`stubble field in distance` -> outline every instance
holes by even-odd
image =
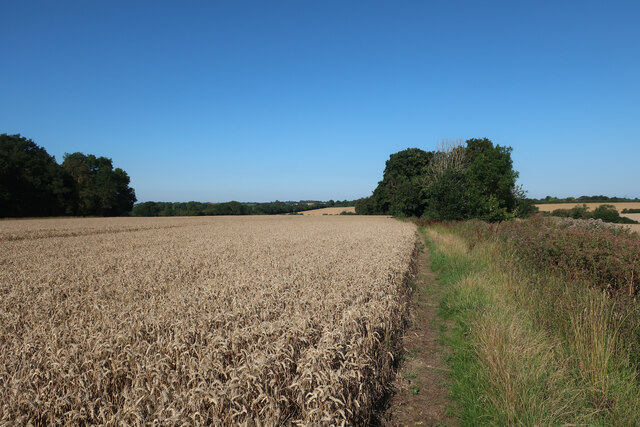
[[[632,214],[622,214],[620,215],[634,220],[640,222],[640,214],[636,213]],[[640,224],[628,224],[627,227],[628,227],[633,231],[640,233]],[[640,209],[640,206],[636,208],[636,209]]]
[[[587,205],[588,209],[592,210],[602,205],[612,205],[620,212],[624,209],[640,209],[640,202],[620,202],[618,203],[565,203],[543,204],[538,204],[536,205],[541,212],[550,212],[557,209],[570,209],[577,206]]]
[[[77,219],[6,221],[0,227],[0,424],[138,424],[156,422],[161,424],[268,425],[366,424],[391,375],[394,346],[406,320],[407,282],[416,248],[415,226],[381,217],[276,217]]]
[[[588,205],[587,206],[590,211],[600,206],[608,204],[613,205],[618,212],[621,213],[621,216],[627,217],[640,222],[640,214],[622,214],[621,212],[625,209],[640,209],[640,202],[621,202],[619,203],[568,203],[546,204],[538,204],[536,205],[541,212],[550,212],[557,209],[570,209],[576,206]],[[640,233],[640,224],[624,224],[623,227],[629,228],[633,231]]]
[[[343,212],[351,213],[355,213],[355,207],[351,206],[349,207],[330,207],[326,208],[314,209],[306,211],[301,211],[300,214],[305,215],[339,215]]]

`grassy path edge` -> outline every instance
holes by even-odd
[[[408,310],[408,322],[400,341],[397,370],[390,386],[389,400],[385,404],[384,414],[379,424],[387,426],[407,426],[422,425],[457,426],[457,421],[451,415],[451,407],[453,403],[449,397],[447,370],[445,362],[446,350],[440,340],[438,310],[441,288],[436,281],[434,273],[431,269],[430,253],[424,244],[424,234],[420,233],[417,237],[418,250],[416,256],[414,277],[409,283],[412,289]]]
[[[469,247],[464,240],[444,228],[431,227],[421,229],[431,254],[431,265],[443,290],[438,312],[441,319],[441,340],[451,351],[446,361],[450,370],[451,396],[456,403],[454,414],[463,425],[637,425],[638,419],[635,380],[622,369],[614,370],[625,378],[612,379],[612,384],[603,395],[598,389],[599,384],[585,374],[585,368],[570,345],[544,330],[538,325],[522,300],[512,297],[527,280],[491,261],[498,255],[488,246]],[[604,369],[611,370],[608,364]]]

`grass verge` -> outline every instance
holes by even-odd
[[[541,274],[522,264],[496,242],[487,240],[470,245],[456,233],[455,225],[422,228],[431,251],[432,269],[437,272],[442,292],[439,314],[450,326],[446,329],[442,324],[442,339],[452,350],[447,362],[451,371],[451,394],[458,404],[455,414],[464,425],[640,425],[640,396],[638,392],[637,372],[632,367],[618,339],[616,324],[621,324],[606,296],[596,289],[571,284],[553,275]],[[557,300],[559,296],[565,299],[561,304]]]

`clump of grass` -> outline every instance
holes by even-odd
[[[493,413],[498,425],[543,425],[551,423],[566,422],[583,418],[588,411],[580,400],[584,396],[569,376],[569,369],[562,353],[545,334],[534,326],[526,315],[510,307],[498,303],[480,315],[476,320],[474,335],[477,342],[476,353],[487,382],[484,388],[492,407],[501,409]]]

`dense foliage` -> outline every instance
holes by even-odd
[[[460,145],[444,146],[438,151],[426,152],[417,148],[410,148],[391,155],[386,164],[382,179],[370,197],[359,200],[356,204],[356,212],[360,214],[387,214],[399,216],[414,216],[442,220],[480,218],[490,221],[500,221],[519,215],[523,216],[533,212],[536,208],[532,202],[525,199],[523,191],[515,185],[518,173],[512,169],[511,148],[493,144],[489,139],[468,139],[465,146]]]
[[[83,215],[117,216],[131,211],[136,198],[134,190],[129,186],[130,180],[126,172],[119,168],[113,168],[111,159],[77,152],[72,154],[65,154],[62,167],[73,178],[78,196],[77,213]]]
[[[614,323],[611,327],[620,337],[629,351],[630,360],[640,369],[640,314],[638,310],[637,300],[640,293],[640,235],[624,227],[592,219],[587,220],[567,218],[561,220],[542,216],[535,216],[523,221],[506,222],[496,225],[475,221],[460,223],[455,228],[464,229],[462,233],[470,247],[488,239],[497,239],[511,256],[515,256],[545,276],[551,273],[562,278],[568,289],[573,286],[600,289],[608,296],[613,307]],[[572,304],[576,301],[557,295],[546,298],[548,304]]]
[[[605,205],[600,206],[592,211],[590,211],[586,205],[576,206],[570,209],[556,209],[548,214],[552,216],[579,219],[599,219],[605,222],[627,224],[637,224],[638,222],[629,218],[621,216],[613,205]]]
[[[167,202],[147,202],[136,204],[133,208],[132,214],[135,216],[202,216],[225,215],[251,215],[274,214],[292,213],[315,209],[330,207],[340,207],[353,206],[355,202],[347,201],[335,201],[331,200],[327,202],[312,201],[286,202],[279,201],[263,203],[242,203],[235,201],[222,203],[182,202],[177,203]]]
[[[601,288],[611,294],[625,294],[632,297],[640,294],[640,236],[623,227],[607,224],[599,220],[575,220],[569,218],[562,220],[538,216],[524,221],[508,222],[495,226],[479,222],[472,223],[477,238],[485,238],[493,234],[505,242],[513,253],[538,268],[559,273],[568,279],[582,281]]]
[[[82,215],[115,216],[126,214],[131,210],[136,199],[134,190],[129,186],[130,180],[126,172],[119,168],[113,168],[112,159],[79,153],[65,154],[64,162],[60,166],[50,154],[31,140],[18,135],[0,134],[0,217],[56,216],[63,215]]]

